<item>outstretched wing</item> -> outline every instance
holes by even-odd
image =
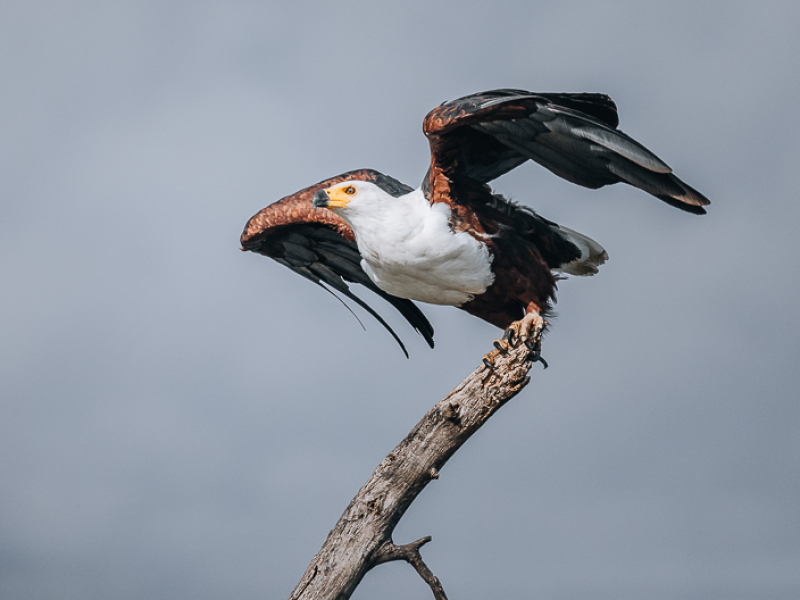
[[[680,209],[697,214],[704,214],[708,199],[672,174],[670,167],[643,146],[616,128],[618,124],[616,106],[608,96],[600,94],[564,94],[534,93],[518,90],[496,90],[468,96],[443,104],[429,113],[424,120],[424,131],[430,142],[432,156],[431,167],[422,185],[427,197],[433,202],[469,203],[469,187],[488,182],[531,159],[558,175],[581,186],[596,188],[621,181],[639,188]]]
[[[371,181],[393,195],[408,193],[411,188],[374,170],[357,170],[331,178],[286,197],[261,210],[248,221],[241,236],[242,249],[268,256],[322,287],[332,288],[346,296],[364,308],[388,330],[408,356],[402,341],[381,316],[349,289],[347,281],[362,284],[394,306],[413,327],[421,334],[429,345],[433,348],[433,328],[425,316],[412,301],[392,296],[376,286],[360,266],[361,259],[352,230],[344,221],[327,209],[313,209],[312,198],[316,191],[349,179]]]

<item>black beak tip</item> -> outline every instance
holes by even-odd
[[[315,209],[319,208],[323,208],[327,207],[329,197],[325,190],[318,190],[313,197],[313,205]]]

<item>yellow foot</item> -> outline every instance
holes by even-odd
[[[546,323],[542,317],[536,312],[529,312],[522,319],[511,324],[507,332],[507,338],[513,335],[523,341],[530,350],[537,351],[541,349],[541,339]]]
[[[513,322],[506,331],[504,339],[493,341],[495,349],[483,357],[483,362],[487,369],[493,369],[497,356],[506,354],[510,347],[517,347],[521,342],[532,352],[533,360],[541,362],[545,368],[549,367],[547,363],[541,356],[541,339],[546,323],[542,317],[536,312],[529,312],[519,321]]]

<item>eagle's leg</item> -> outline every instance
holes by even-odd
[[[499,355],[507,353],[509,346],[516,346],[521,342],[532,352],[533,360],[541,362],[546,369],[548,364],[541,356],[541,338],[547,324],[533,305],[529,305],[526,314],[521,320],[513,322],[506,331],[504,339],[493,341],[495,349],[483,357],[483,364],[490,369],[494,367],[495,358]]]
[[[541,340],[546,325],[545,321],[533,305],[529,305],[525,317],[519,321],[512,323],[509,328],[509,338],[512,334],[521,340],[533,353],[533,360],[541,362],[546,369],[548,364],[541,356]]]

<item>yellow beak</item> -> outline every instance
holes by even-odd
[[[327,208],[344,208],[350,201],[350,197],[340,188],[330,188],[324,191],[328,197],[327,202]]]

